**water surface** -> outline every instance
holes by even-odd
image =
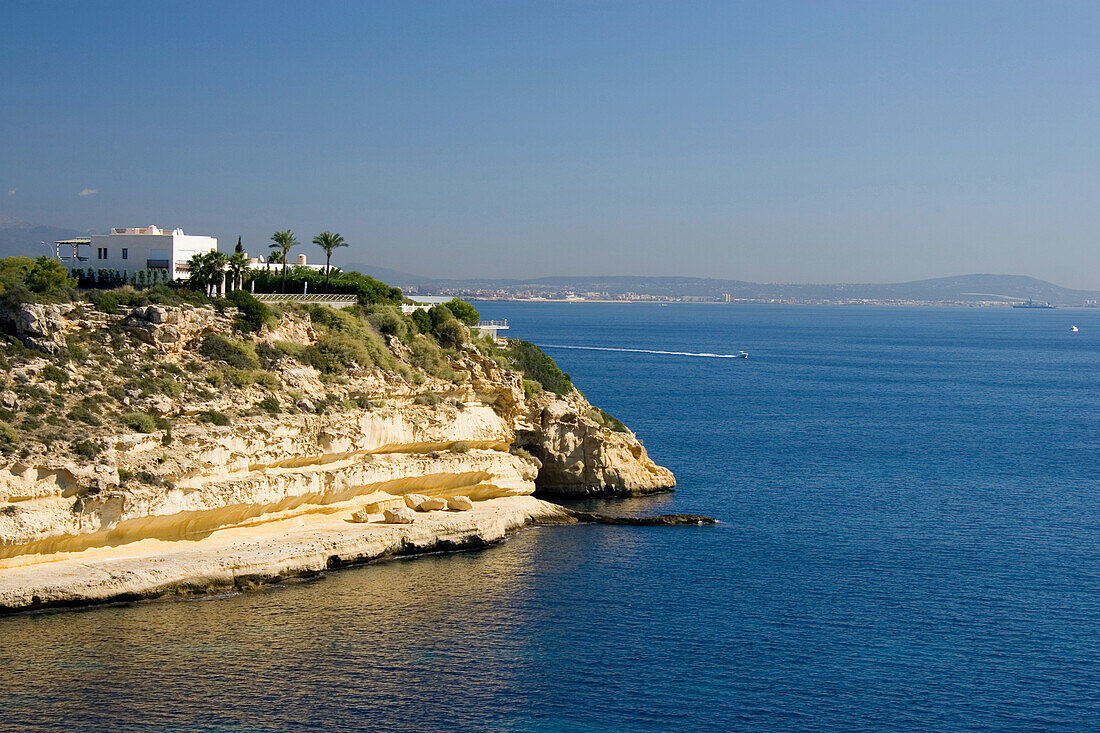
[[[716,353],[751,352],[748,360],[546,348],[592,400],[628,423],[681,482],[677,493],[648,499],[585,503],[618,512],[707,512],[722,525],[702,528],[561,527],[526,530],[502,546],[479,552],[383,562],[251,594],[0,618],[0,727],[83,730],[135,728],[233,730],[313,728],[623,731],[683,729],[744,730],[1095,730],[1100,724],[1100,465],[1098,458],[1100,311],[759,306],[482,303],[483,316],[511,320],[510,334],[544,344]]]

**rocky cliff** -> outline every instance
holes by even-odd
[[[6,314],[8,340],[0,350],[0,405],[0,555],[10,568],[61,553],[80,553],[147,542],[196,542],[219,532],[260,533],[263,527],[296,525],[339,512],[377,519],[406,494],[480,501],[533,494],[645,493],[674,486],[672,474],[654,463],[634,435],[571,389],[560,395],[537,388],[510,364],[508,349],[452,328],[446,345],[412,329],[394,308],[344,314],[321,308],[286,308],[253,333],[241,333],[241,314],[233,308],[153,305],[115,308],[113,303],[101,311],[87,304],[29,305]]]

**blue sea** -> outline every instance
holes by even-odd
[[[680,483],[674,495],[583,503],[610,513],[708,513],[722,521],[715,527],[572,526],[530,529],[487,551],[388,561],[245,594],[0,618],[0,728],[202,730],[362,729],[376,730],[621,731],[705,730],[800,731],[1098,730],[1100,714],[1100,310],[1051,310],[552,303],[479,303],[483,316],[510,320],[509,335],[542,344],[589,398],[634,428],[654,458],[674,471]],[[644,352],[731,354],[744,349],[748,360]]]

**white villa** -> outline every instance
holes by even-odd
[[[188,276],[188,260],[195,254],[217,250],[217,239],[209,236],[187,235],[180,229],[168,230],[153,226],[134,228],[112,228],[108,234],[55,242],[57,259],[70,269],[82,268],[94,270],[103,269],[117,271],[124,276],[144,270],[166,270],[169,281]],[[71,247],[71,252],[63,251]]]

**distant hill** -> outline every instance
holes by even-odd
[[[1033,300],[1061,305],[1083,304],[1087,301],[1100,301],[1100,292],[1066,288],[1028,276],[979,274],[965,275],[888,284],[820,284],[758,283],[736,280],[688,277],[588,276],[561,276],[526,279],[441,279],[354,263],[346,266],[405,289],[416,288],[422,293],[443,291],[461,294],[484,293],[554,295],[569,292],[577,294],[602,293],[614,298],[629,293],[668,297],[697,297],[719,298],[728,293],[733,299],[823,301],[828,300],[904,300],[953,303],[960,302]]]
[[[87,235],[77,230],[41,225],[34,225],[10,217],[0,216],[0,257],[20,255],[27,256],[54,255],[54,241]]]

